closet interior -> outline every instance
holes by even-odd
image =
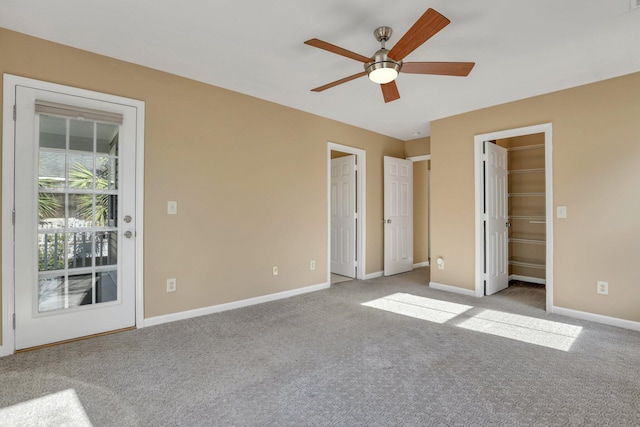
[[[545,137],[542,133],[499,140],[495,142],[508,150],[508,213],[510,226],[508,239],[509,249],[509,273],[510,279],[541,284],[545,284],[546,262],[545,155]]]

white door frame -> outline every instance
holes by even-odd
[[[430,167],[428,170],[428,200],[427,223],[428,232],[427,253],[427,261],[422,263],[414,264],[414,268],[426,267],[430,267],[430,257],[431,253],[430,248],[431,230],[430,226],[431,208],[431,197],[430,184],[431,186]],[[427,155],[422,155],[407,157],[406,159],[411,161],[415,163],[423,161],[431,161],[431,155],[429,154]],[[415,186],[414,188],[414,197],[415,195]],[[415,227],[414,229],[414,235],[415,233]],[[414,237],[415,240],[415,234]]]
[[[357,259],[356,278],[362,280],[366,279],[366,236],[365,232],[366,228],[366,152],[365,150],[330,142],[328,142],[327,147],[327,265],[327,283],[331,284],[331,175],[331,151],[337,151],[355,155],[357,165],[356,200],[357,215],[356,240],[356,255]]]
[[[132,107],[136,109],[136,201],[135,205],[137,220],[135,247],[135,292],[136,328],[142,328],[144,323],[143,272],[143,260],[144,176],[144,131],[145,103],[142,101],[26,78],[4,73],[3,96],[2,173],[2,344],[0,346],[0,357],[13,354],[15,350],[15,332],[13,328],[14,300],[14,256],[13,243],[14,239],[13,214],[15,174],[14,165],[14,129],[13,108],[16,102],[16,86],[26,86],[41,90],[58,92],[80,97],[85,97]]]
[[[475,239],[476,245],[475,252],[476,256],[475,297],[482,297],[484,293],[484,264],[485,254],[484,243],[483,210],[484,194],[483,163],[482,158],[484,141],[509,138],[539,133],[544,133],[545,137],[545,194],[546,238],[546,267],[545,271],[546,295],[546,310],[551,312],[553,305],[553,214],[554,207],[553,202],[552,131],[552,123],[543,124],[483,134],[474,136],[475,187]]]

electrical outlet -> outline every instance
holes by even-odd
[[[444,259],[442,257],[438,257],[437,260],[437,268],[440,270],[444,270],[445,268]]]
[[[272,273],[273,271],[273,276],[277,276],[278,274],[278,268],[277,266],[273,266]]]
[[[567,218],[567,207],[565,206],[557,206],[557,218]]]
[[[608,295],[608,286],[609,286],[608,282],[602,281],[597,281],[597,294],[604,295]]]
[[[169,292],[176,292],[177,288],[177,279],[175,278],[171,278],[166,280],[166,291]]]
[[[309,269],[311,270],[315,270],[316,266],[316,264],[315,260],[311,260],[310,262]]]
[[[167,206],[167,213],[170,215],[177,215],[177,201],[168,201]]]

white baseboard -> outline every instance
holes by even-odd
[[[531,283],[538,284],[546,285],[546,279],[533,277],[518,275],[510,275],[508,280],[516,280],[523,281]]]
[[[430,265],[429,261],[426,261],[424,262],[413,264],[413,268],[417,268],[428,267]]]
[[[376,278],[383,277],[384,273],[383,271],[379,271],[373,273],[365,274],[364,279],[365,280],[373,279]]]
[[[429,287],[438,290],[469,296],[475,297],[475,290],[466,289],[454,286],[446,285],[434,282],[429,282]]]
[[[316,285],[262,296],[228,303],[191,310],[148,318],[144,320],[144,327],[153,326],[162,324],[221,312],[230,310],[259,304],[287,298],[311,292],[327,289],[331,286],[328,282]]]
[[[554,306],[552,306],[551,312],[569,317],[590,321],[631,330],[640,331],[640,322],[633,321],[617,318],[602,315],[570,309]]]

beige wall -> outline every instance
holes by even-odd
[[[405,157],[410,157],[423,155],[427,155],[431,153],[430,143],[431,139],[429,136],[421,138],[405,141]]]
[[[367,153],[367,273],[376,272],[383,269],[382,186],[383,155],[403,157],[404,142],[261,100],[172,75],[0,29],[0,72],[48,81],[146,101],[145,156],[145,255],[144,262],[145,318],[208,306],[323,283],[327,276],[327,141],[365,149]],[[169,294],[165,291],[167,277],[177,277],[179,291]],[[178,216],[167,216],[166,209],[167,200],[177,200]],[[310,259],[316,259],[317,269],[309,272]],[[273,265],[279,266],[279,275],[274,277],[270,272]]]
[[[474,289],[475,256],[474,229],[474,135],[549,122],[553,123],[553,188],[554,206],[567,205],[568,219],[554,219],[554,305],[561,307],[640,322],[640,294],[638,284],[640,273],[640,209],[638,183],[640,179],[640,73],[630,75],[447,118],[432,123],[431,228],[432,257],[443,256],[446,262],[446,270],[432,270],[432,281],[468,289]],[[609,281],[609,296],[596,295],[596,280]]]

